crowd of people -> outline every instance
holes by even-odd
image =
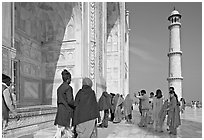
[[[167,115],[167,126],[170,128],[167,128],[170,134],[177,135],[177,128],[181,125],[180,114],[180,110],[183,112],[185,109],[185,103],[182,101],[185,99],[181,99],[182,105],[180,102],[174,90],[174,87],[170,87],[169,90],[169,99],[164,100],[162,93],[162,92],[160,89],[156,90],[156,94],[155,97],[153,92],[150,93],[150,97],[147,95],[145,90],[140,90],[142,91],[137,94],[139,95],[135,94],[135,97],[139,99],[139,108],[141,115],[141,119],[138,125],[140,127],[147,127],[148,124],[153,125],[153,128],[155,131],[162,132],[164,131],[163,125]]]
[[[54,124],[57,126],[57,131],[54,138],[66,137],[85,138],[92,138],[97,137],[97,127],[106,128],[108,127],[108,121],[112,121],[114,123],[120,123],[122,119],[126,119],[127,123],[131,123],[133,106],[133,101],[128,93],[124,100],[123,95],[111,93],[109,94],[105,91],[103,92],[97,103],[95,92],[92,88],[92,81],[88,78],[84,78],[82,81],[82,87],[77,93],[75,99],[73,97],[73,90],[70,85],[71,79],[71,74],[67,70],[63,70],[62,75],[63,82],[57,90],[57,112]]]
[[[202,106],[202,104],[198,101],[192,101],[191,104],[191,108],[201,108]]]
[[[180,111],[182,114],[185,109],[185,101],[182,97],[180,101],[179,101],[173,87],[169,87],[169,99],[164,100],[161,89],[156,90],[156,95],[152,91],[149,96],[148,96],[145,90],[141,90],[138,94],[130,95],[132,94],[127,94],[125,98],[120,94],[108,93],[104,91],[98,101],[97,100],[95,92],[92,88],[93,82],[88,78],[83,78],[82,83],[82,87],[77,93],[75,99],[74,99],[72,86],[70,86],[71,80],[71,74],[67,70],[63,70],[61,74],[63,82],[57,89],[57,111],[55,119],[54,124],[57,128],[57,131],[54,137],[57,138],[65,137],[84,138],[88,138],[97,137],[97,127],[106,128],[108,127],[108,122],[111,121],[114,123],[119,123],[123,120],[125,120],[127,124],[132,124],[132,115],[134,100],[134,98],[139,100],[139,111],[141,115],[140,121],[138,125],[140,127],[147,127],[147,125],[152,125],[155,131],[163,132],[164,121],[165,121],[167,115],[167,122],[168,130],[170,134],[176,135],[178,126],[181,125],[180,116]],[[10,87],[11,81],[10,76],[2,75],[3,82],[2,87],[2,124],[3,130],[7,126],[8,122],[8,115],[10,110],[13,113],[15,117],[19,117],[15,110],[15,104],[11,101],[10,94],[13,93]]]

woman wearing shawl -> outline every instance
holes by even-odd
[[[101,94],[103,95],[101,96],[98,103],[99,107],[99,111],[104,111],[104,115],[102,123],[98,126],[100,127],[106,127],[107,129],[108,125],[109,110],[111,107],[111,95],[110,95],[106,92],[105,91]]]
[[[153,126],[156,132],[157,131],[161,131],[161,126],[159,124],[160,119],[159,117],[159,113],[161,109],[163,104],[162,92],[159,88],[156,92],[155,98],[153,100],[153,119],[154,121]]]
[[[128,94],[125,99],[124,102],[124,110],[125,118],[127,123],[131,123],[132,115],[132,108],[133,100],[131,98],[130,94]]]
[[[94,135],[97,130],[96,127],[96,119],[99,118],[99,111],[94,90],[92,90],[92,81],[88,78],[84,78],[82,82],[82,89],[80,89],[76,95],[74,106],[75,106],[74,117],[73,121],[73,125],[76,126],[76,133],[78,134],[78,138],[84,138],[97,137]]]
[[[168,114],[169,120],[167,126],[168,124],[169,128],[170,134],[177,135],[177,129],[179,125],[181,125],[180,117],[180,113],[179,104],[178,98],[174,91],[171,91],[169,92],[170,96],[170,101],[168,111],[169,109]]]
[[[121,112],[123,101],[125,100],[118,94],[117,93],[114,103],[116,103],[115,113],[114,117],[115,116],[114,120],[113,121],[114,123],[118,123],[121,122],[122,118],[122,110]]]
[[[165,100],[164,104],[163,104],[161,109],[159,113],[159,127],[160,125],[159,130],[160,132],[164,132],[163,131],[162,127],[163,128],[164,121],[166,117],[167,113],[168,104],[168,100],[169,99]]]

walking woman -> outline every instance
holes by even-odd
[[[100,117],[98,105],[96,100],[96,96],[94,90],[92,90],[92,83],[91,79],[87,78],[84,78],[82,82],[82,89],[80,89],[76,95],[74,106],[75,106],[74,117],[73,121],[73,125],[76,126],[76,133],[78,134],[77,138],[87,138],[96,137],[97,134],[96,121],[97,123],[96,119]]]
[[[181,98],[180,101],[180,107],[181,113],[184,113],[186,103],[184,98]]]
[[[115,115],[113,122],[114,123],[120,123],[122,119],[122,108],[124,99],[121,97],[122,96],[118,94],[115,96],[119,98],[115,98],[118,100],[115,102],[116,104],[115,112],[114,117]]]
[[[178,98],[175,92],[173,91],[171,91],[169,92],[170,96],[170,102],[168,110],[169,110],[168,113],[169,120],[167,126],[168,124],[169,128],[170,134],[177,135],[177,129],[179,126],[180,125],[181,125],[180,117],[180,113],[179,104]]]
[[[162,92],[159,88],[156,92],[155,98],[153,98],[153,119],[154,121],[153,126],[155,130],[156,131],[157,131],[161,132],[162,130],[162,126],[159,125],[160,120],[159,115],[159,113],[161,109],[163,104]]]
[[[71,81],[71,75],[67,70],[63,70],[61,74],[62,76],[63,83],[58,87],[57,92],[57,112],[54,124],[55,125],[57,126],[57,132],[55,136],[55,138],[59,138],[63,136],[61,134],[65,132],[67,130],[68,132],[72,132],[70,130],[71,124],[70,126],[70,121],[73,117],[73,110],[74,104],[73,91],[72,87],[69,85]]]
[[[104,114],[103,118],[100,119],[103,119],[101,124],[99,124],[99,127],[106,127],[107,129],[108,125],[109,114],[109,110],[111,107],[111,95],[109,95],[105,90],[102,94],[102,96],[100,98],[98,103],[99,107],[99,111],[103,111],[104,113]]]
[[[132,115],[133,105],[132,107],[133,101],[131,98],[130,94],[128,94],[125,99],[124,102],[124,110],[125,118],[127,123],[131,123]]]

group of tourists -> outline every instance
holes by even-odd
[[[99,122],[101,122],[99,125],[99,127],[103,127],[107,128],[108,126],[108,121],[112,121],[114,123],[119,123],[124,119],[125,119],[127,123],[131,123],[132,115],[133,105],[133,101],[129,93],[124,99],[122,95],[118,94],[110,93],[109,95],[107,92],[103,92],[101,97],[100,98],[98,103],[99,105],[100,115],[101,113],[100,118],[103,118],[103,120],[101,119],[99,119]],[[110,114],[110,120],[109,117],[109,112]]]
[[[181,124],[180,117],[180,110],[182,113],[185,109],[185,102],[184,98],[179,101],[173,87],[169,87],[169,96],[170,98],[164,101],[161,89],[156,90],[156,95],[152,91],[148,97],[145,90],[141,90],[138,94],[134,94],[132,98],[130,93],[124,97],[118,93],[119,94],[110,93],[109,95],[105,90],[102,94],[98,101],[96,97],[95,92],[92,88],[93,82],[88,78],[83,78],[82,83],[82,87],[77,93],[74,100],[73,94],[73,90],[70,85],[71,81],[71,74],[67,70],[63,70],[61,74],[63,82],[57,89],[57,111],[54,123],[57,127],[57,131],[54,137],[59,138],[63,137],[88,138],[97,137],[97,127],[108,128],[108,121],[112,121],[114,123],[119,123],[125,119],[128,124],[132,124],[133,99],[135,98],[139,99],[139,110],[141,114],[141,118],[139,123],[139,127],[147,127],[148,124],[153,125],[154,130],[159,132],[163,132],[163,127],[164,121],[167,115],[167,123],[168,129],[170,134],[176,135],[178,126]],[[11,84],[11,78],[3,74],[2,79],[2,131],[7,126],[8,122],[9,115],[9,111],[11,111],[15,117],[19,118],[19,116],[15,110],[16,108],[15,101],[12,101],[12,96],[13,90]]]
[[[153,124],[154,131],[163,132],[164,121],[167,115],[167,126],[170,128],[167,128],[170,134],[176,135],[178,126],[181,125],[180,114],[180,110],[185,110],[184,104],[183,102],[182,109],[180,108],[181,104],[179,101],[177,96],[174,90],[174,87],[170,87],[169,90],[169,99],[164,100],[162,93],[162,92],[160,89],[156,90],[156,94],[155,97],[153,92],[150,93],[150,97],[147,95],[145,90],[141,90],[138,95],[136,94],[135,93],[135,97],[139,99],[139,108],[141,115],[141,119],[138,125],[140,127],[147,127],[148,124]]]
[[[201,108],[202,106],[202,104],[198,101],[192,101],[191,104],[191,108],[196,108],[194,109],[198,108]]]
[[[105,90],[102,94],[97,103],[95,92],[92,88],[92,81],[88,78],[84,78],[82,81],[82,87],[77,93],[74,100],[73,94],[73,90],[70,85],[71,79],[71,75],[67,70],[63,70],[62,75],[63,82],[57,90],[57,112],[54,124],[57,126],[57,131],[54,138],[65,137],[69,137],[86,138],[97,137],[97,127],[101,127],[106,128],[108,127],[108,121],[112,121],[114,123],[119,123],[124,117],[128,123],[131,123],[133,106],[132,107],[133,101],[131,98],[129,93],[124,99],[122,95],[112,93],[108,94]],[[111,116],[109,120],[109,115]]]

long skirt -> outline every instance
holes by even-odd
[[[121,122],[122,118],[122,116],[121,107],[119,106],[117,106],[115,111],[115,115],[114,113],[115,117],[113,121],[113,123],[117,123]]]
[[[94,133],[97,133],[96,126],[96,119],[94,119],[92,120],[81,123],[76,126],[76,131],[78,135],[77,138],[90,138],[94,136],[95,138],[96,136],[94,135],[98,135]]]

